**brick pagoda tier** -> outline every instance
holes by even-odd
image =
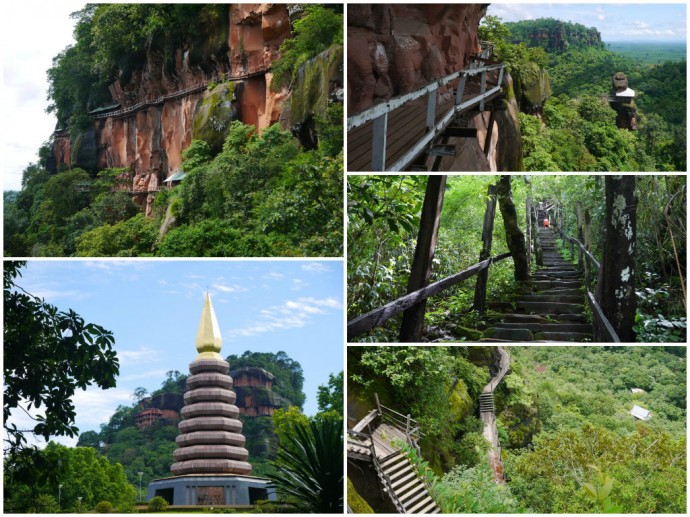
[[[197,356],[190,366],[190,375],[187,379],[179,429],[181,434],[176,439],[177,446],[171,471],[174,477],[155,480],[149,485],[148,499],[158,495],[164,497],[170,504],[177,505],[241,506],[251,504],[260,499],[275,499],[275,491],[268,480],[248,475],[253,467],[247,462],[248,452],[244,446],[245,438],[242,434],[242,423],[238,418],[239,410],[235,403],[236,396],[232,388],[234,380],[228,375],[229,365],[220,354],[222,340],[210,297],[207,293],[196,339]]]

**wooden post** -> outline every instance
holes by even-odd
[[[531,198],[526,196],[525,207],[526,225],[527,257],[528,263],[531,261],[532,239],[531,209]]]
[[[374,393],[376,406],[377,410],[379,416],[382,416],[381,406],[380,405],[380,401],[377,393]]]
[[[480,90],[480,95],[483,95],[486,91],[486,70],[485,70],[481,73]],[[484,111],[484,99],[483,97],[480,101],[479,110],[480,111]]]
[[[428,176],[427,186],[423,205],[419,232],[407,290],[410,293],[427,286],[429,282],[440,220],[447,177],[446,175]],[[400,334],[400,342],[420,342],[423,328],[426,300],[425,300],[404,311]]]
[[[433,128],[435,124],[436,111],[437,93],[437,87],[428,92],[427,96],[427,105],[426,126],[427,132]]]
[[[580,243],[584,244],[583,221],[582,207],[581,202],[578,201],[576,204],[577,226],[577,238]],[[585,258],[583,253],[580,247],[578,245],[578,269],[583,270],[584,266],[583,262]]]
[[[492,133],[495,121],[496,115],[496,110],[492,109],[490,113],[490,117],[485,140],[484,152],[485,156],[488,156],[490,148]]]
[[[385,171],[387,135],[387,123],[388,113],[385,112],[373,121],[372,163],[372,171]]]
[[[458,105],[462,103],[462,99],[464,92],[467,76],[463,74],[459,77],[458,82],[458,86],[455,101],[455,105]]]
[[[588,209],[586,209],[584,215],[584,245],[586,250],[590,252],[590,242],[591,220],[590,213]],[[585,259],[584,263],[585,279],[585,283],[587,290],[591,290],[591,266],[588,259]]]
[[[407,414],[406,423],[406,433],[405,431],[406,437],[410,438],[409,437],[410,429],[411,414]]]
[[[491,253],[492,241],[496,207],[497,194],[497,186],[492,184],[488,186],[486,207],[482,232],[482,249],[480,253],[480,262],[490,257]],[[485,308],[486,290],[488,279],[488,267],[477,273],[477,280],[475,286],[474,309],[483,315]]]

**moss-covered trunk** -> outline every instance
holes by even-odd
[[[500,210],[504,223],[507,244],[514,261],[514,278],[519,281],[527,281],[529,278],[529,271],[524,233],[519,229],[516,208],[512,198],[511,185],[511,176],[507,175],[503,175],[497,184],[497,192]]]

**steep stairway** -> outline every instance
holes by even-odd
[[[592,328],[585,316],[582,272],[563,258],[557,249],[555,234],[550,229],[538,228],[543,254],[543,266],[533,273],[529,286],[529,291],[519,294],[513,304],[501,306],[502,315],[490,323],[488,328],[484,331],[482,341],[550,341],[579,342],[592,340]]]
[[[425,484],[420,478],[414,466],[403,452],[399,451],[376,465],[378,474],[381,480],[382,485],[393,501],[400,513],[415,514],[431,514],[440,513],[440,509],[431,497]]]

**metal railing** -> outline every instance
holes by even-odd
[[[372,153],[372,171],[402,171],[437,137],[443,132],[455,116],[478,104],[480,112],[484,110],[485,100],[500,92],[505,68],[504,63],[485,66],[473,66],[453,73],[412,92],[398,96],[371,107],[347,119],[347,132],[373,120]],[[410,149],[392,165],[386,165],[386,149],[389,113],[425,95],[427,96],[426,122],[426,134]],[[458,79],[454,104],[436,123],[437,90],[441,87]],[[480,92],[463,102],[462,98],[464,94],[467,78],[480,74]],[[499,75],[496,86],[487,91],[487,74],[497,69]]]
[[[379,308],[351,320],[347,323],[347,334],[348,340],[383,324],[396,315],[436,294],[460,282],[477,274],[491,265],[511,256],[511,253],[505,253],[477,263],[458,273],[401,297]]]

